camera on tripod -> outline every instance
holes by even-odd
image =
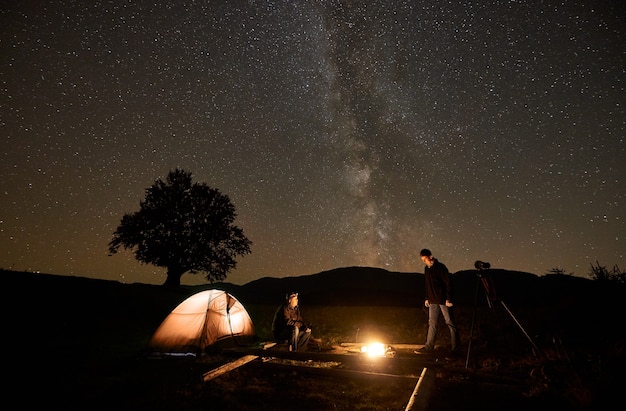
[[[469,356],[474,328],[477,305],[478,292],[480,288],[481,282],[486,295],[489,308],[492,308],[492,301],[499,301],[521,330],[534,348],[534,353],[540,352],[540,351],[526,331],[512,313],[503,300],[497,297],[490,273],[484,271],[491,267],[490,263],[477,260],[474,265],[475,268],[480,271],[476,274],[477,279],[474,306],[474,314],[471,327],[469,340],[468,351],[465,367],[468,368]]]
[[[481,261],[476,261],[474,265],[476,269],[481,270],[485,270],[490,268],[491,267],[490,263]]]

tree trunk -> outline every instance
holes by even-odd
[[[177,288],[179,287],[181,282],[181,278],[184,273],[185,272],[179,269],[169,268],[168,267],[167,276],[167,277],[163,285],[163,286],[173,288]]]

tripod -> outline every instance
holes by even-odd
[[[492,302],[499,301],[510,316],[526,337],[534,349],[533,353],[535,356],[539,349],[506,304],[502,300],[497,297],[493,283],[490,277],[485,272],[490,268],[490,264],[486,262],[476,261],[475,263],[475,267],[478,271],[475,291],[474,306],[467,353],[465,367],[467,370],[469,361],[475,321],[476,315],[478,296],[481,283],[482,284],[487,300],[488,307],[493,308]]]

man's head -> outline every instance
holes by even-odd
[[[434,260],[435,260],[430,250],[428,249],[422,249],[420,252],[420,257],[423,262],[429,267],[430,267],[434,264]]]
[[[286,294],[286,299],[289,304],[294,307],[298,305],[298,292],[294,291],[292,291]]]

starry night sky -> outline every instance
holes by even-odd
[[[473,268],[475,260],[489,261],[494,267],[543,275],[555,268],[586,277],[593,263],[626,269],[626,11],[623,1],[304,1],[119,1],[2,1],[0,13],[0,120],[2,143],[0,154],[0,268],[154,284],[165,281],[165,269],[138,263],[128,250],[109,257],[107,246],[124,213],[136,212],[147,188],[178,166],[229,197],[238,213],[235,223],[253,243],[252,253],[241,258],[226,280],[241,285],[257,278],[305,275],[340,267],[368,266],[403,272],[423,272],[419,249],[428,247],[452,272]],[[201,284],[204,276],[184,274],[182,284]]]

